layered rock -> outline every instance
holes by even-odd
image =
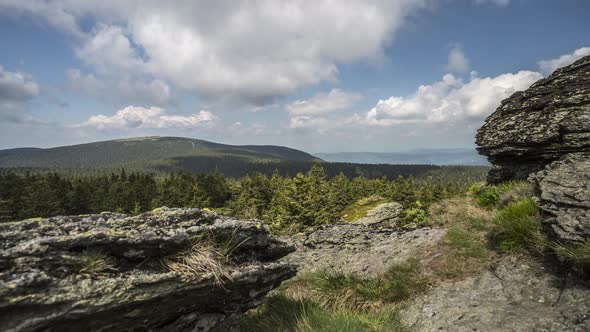
[[[494,167],[488,177],[488,182],[495,183],[513,179],[526,179],[530,174],[541,170],[548,164],[570,153],[590,151],[590,56],[581,59],[571,65],[559,69],[548,77],[535,83],[526,91],[518,92],[502,102],[500,107],[486,119],[485,123],[478,131],[476,141],[480,154],[486,155]]]
[[[272,237],[266,226],[256,221],[235,220],[198,209],[161,209],[136,216],[107,213],[93,215],[36,219],[0,224],[0,331],[226,331],[230,318],[257,305],[265,294],[295,274],[294,267],[278,260],[294,248]]]
[[[524,92],[518,92],[502,102],[501,106],[487,119],[484,125],[477,133],[476,141],[480,153],[487,156],[493,166],[488,176],[488,182],[495,183],[515,179],[529,179],[537,184],[539,196],[539,205],[544,213],[544,221],[555,238],[561,242],[579,243],[590,239],[590,55],[556,71],[548,77],[537,82]]]

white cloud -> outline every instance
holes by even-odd
[[[538,64],[543,73],[547,74],[551,74],[551,73],[559,68],[566,66],[585,56],[590,55],[590,47],[583,47],[574,51],[573,53],[569,54],[562,55],[557,58],[548,60],[543,60],[538,62]]]
[[[104,77],[98,77],[91,73],[84,74],[78,69],[69,69],[66,74],[67,80],[66,84],[68,89],[76,93],[88,95],[107,103],[131,103],[161,105],[166,105],[172,103],[173,97],[170,86],[166,83],[160,80],[156,79],[149,81],[124,76],[116,79],[108,76]]]
[[[31,118],[26,112],[26,105],[30,100],[39,95],[39,87],[30,74],[19,72],[13,72],[6,70],[0,65],[0,119],[4,122],[23,122]]]
[[[187,116],[166,114],[165,110],[155,107],[148,108],[133,106],[129,106],[117,111],[113,116],[99,115],[93,116],[83,123],[78,125],[80,127],[93,127],[101,130],[106,129],[131,129],[135,128],[150,129],[179,128],[198,128],[196,127],[212,128],[215,124],[217,117],[210,112],[202,110],[198,113]]]
[[[482,4],[489,3],[502,7],[506,6],[510,4],[510,0],[475,0],[476,4]]]
[[[45,1],[0,0],[0,10],[9,10],[43,17],[53,25],[80,37],[80,45],[75,49],[82,61],[105,73],[130,72],[153,75],[155,78],[201,95],[238,97],[256,104],[270,103],[275,97],[289,95],[303,87],[338,79],[338,65],[379,59],[397,31],[403,26],[405,18],[425,6],[428,0],[369,1],[365,2],[354,1],[306,0],[294,2],[269,0],[251,1],[246,0],[205,2],[179,1],[73,1],[67,0]],[[91,33],[85,33],[78,22],[98,21]]]
[[[307,100],[298,100],[286,106],[287,111],[293,116],[310,115],[318,115],[346,109],[352,106],[362,98],[361,94],[343,91],[339,89],[333,89],[327,93],[319,93]]]
[[[446,67],[448,71],[453,72],[464,73],[468,71],[469,67],[469,61],[465,55],[460,44],[455,44],[451,49],[448,56],[448,62]]]
[[[364,117],[356,116],[353,120],[375,126],[392,126],[411,123],[455,123],[463,121],[481,121],[498,107],[501,101],[517,91],[526,89],[533,83],[543,77],[540,73],[528,71],[520,71],[514,74],[509,73],[490,78],[479,78],[475,72],[467,83],[451,74],[446,74],[442,80],[430,85],[421,85],[413,95],[402,97],[394,96],[384,100],[380,100]]]

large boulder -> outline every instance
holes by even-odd
[[[236,220],[198,209],[164,209],[135,216],[107,213],[92,215],[36,219],[0,224],[0,331],[227,331],[234,316],[258,305],[265,294],[295,274],[295,269],[286,263],[277,260],[295,249],[271,236],[267,227],[258,221]]]
[[[570,65],[557,70],[548,77],[537,82],[524,92],[518,92],[502,102],[500,107],[487,119],[483,127],[479,129],[476,139],[480,153],[487,156],[493,166],[488,176],[488,182],[495,183],[516,179],[528,179],[537,184],[540,207],[544,213],[544,221],[556,240],[561,242],[580,243],[590,239],[590,55]]]
[[[499,108],[487,118],[484,125],[479,129],[476,137],[479,153],[487,156],[494,167],[488,176],[488,181],[494,183],[515,179],[526,179],[530,174],[541,170],[548,164],[570,153],[590,151],[590,55],[570,65],[557,70],[547,78],[538,81],[525,91],[517,92],[502,102]]]

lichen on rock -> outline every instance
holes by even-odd
[[[0,331],[143,331],[147,330],[170,331],[216,331],[228,329],[228,319],[259,304],[265,294],[295,274],[294,267],[277,260],[292,251],[292,247],[270,235],[268,228],[258,221],[236,220],[198,209],[162,209],[135,216],[107,213],[94,215],[59,217],[0,224]],[[172,260],[193,247],[199,245],[199,241],[206,241],[205,249],[213,246],[224,258],[216,263],[227,263],[227,275],[218,275],[215,269],[193,269],[193,274],[168,268],[164,260]]]

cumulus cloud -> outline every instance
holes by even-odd
[[[27,104],[30,100],[39,95],[39,87],[30,74],[19,72],[13,72],[6,70],[0,65],[0,120],[7,122],[22,122],[30,117],[25,113]]]
[[[252,2],[247,0],[206,2],[166,1],[40,1],[0,0],[0,10],[8,10],[43,17],[53,25],[81,37],[76,52],[82,61],[102,72],[115,73],[120,71],[145,73],[184,89],[208,96],[232,96],[257,104],[271,103],[274,98],[291,94],[299,88],[338,79],[338,65],[380,59],[385,47],[404,23],[405,18],[425,6],[428,0],[368,1],[364,2],[356,1],[306,0],[294,2],[266,0]],[[80,21],[88,23],[90,18],[97,23],[89,34],[80,28]]]
[[[348,92],[338,89],[333,89],[327,93],[319,93],[307,100],[298,100],[286,106],[287,111],[292,115],[296,116],[307,115],[318,115],[332,112],[349,108],[359,101],[363,97],[357,93]]]
[[[573,53],[562,55],[554,59],[546,60],[539,61],[538,64],[543,73],[549,74],[561,67],[566,66],[585,56],[590,55],[590,47],[581,47],[583,48],[576,49]]]
[[[455,44],[451,49],[448,56],[448,62],[446,67],[449,72],[453,72],[464,73],[468,71],[469,67],[469,60],[465,55],[460,44]]]
[[[83,73],[78,69],[69,69],[66,73],[67,80],[66,85],[69,90],[81,94],[91,96],[107,103],[133,103],[144,104],[167,105],[173,102],[173,95],[170,86],[165,82],[159,79],[147,80],[138,79],[125,76],[115,79],[111,77],[98,77],[91,73]]]
[[[381,100],[363,117],[357,116],[353,120],[375,126],[392,126],[410,123],[455,123],[463,121],[481,121],[498,107],[501,101],[517,91],[525,89],[543,76],[539,73],[530,71],[520,71],[514,74],[508,73],[493,77],[480,78],[474,71],[469,82],[465,82],[451,74],[446,74],[441,80],[430,85],[421,85],[413,95],[407,96],[393,96],[385,100]]]
[[[208,111],[203,110],[198,113],[187,116],[167,114],[165,110],[157,107],[153,107],[147,108],[135,106],[128,106],[118,111],[113,115],[109,116],[105,115],[96,115],[91,117],[83,123],[78,125],[80,127],[92,127],[100,130],[109,129],[131,129],[135,128],[148,129],[181,128],[212,128],[217,118],[215,115]]]

